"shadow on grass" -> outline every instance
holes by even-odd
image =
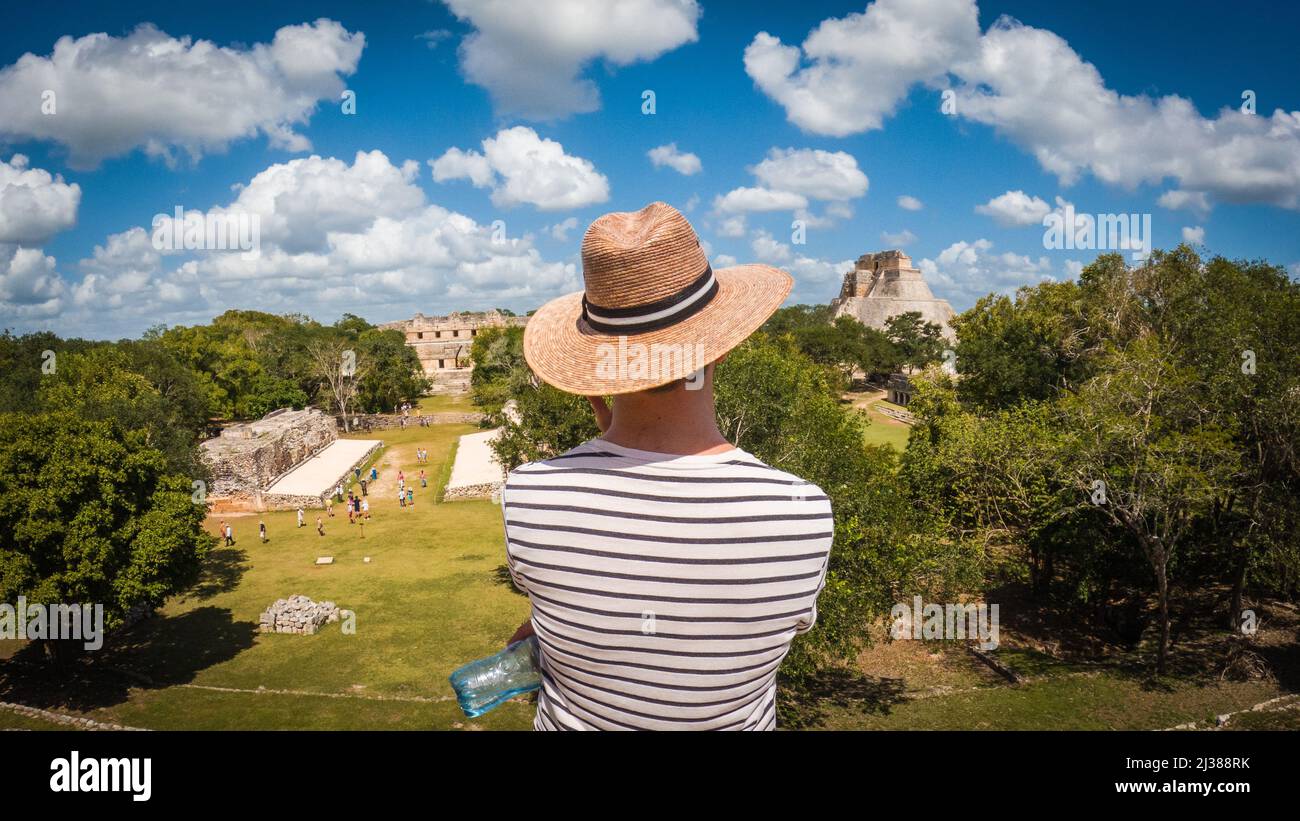
[[[236,547],[218,547],[210,551],[204,564],[199,581],[187,594],[201,601],[209,599],[219,594],[233,590],[237,587],[248,567],[246,550]]]
[[[253,645],[256,624],[233,621],[229,610],[215,607],[202,607],[176,616],[151,618],[107,642],[101,650],[82,654],[59,665],[45,660],[43,649],[32,643],[0,665],[0,699],[46,709],[87,711],[119,704],[126,700],[132,687],[151,689],[190,683],[201,670],[228,660]]]
[[[528,595],[516,586],[510,574],[508,565],[501,563],[493,572],[494,582],[499,585],[508,586],[511,591],[516,594],[522,596]]]
[[[783,729],[807,729],[815,727],[826,719],[830,707],[855,711],[863,715],[889,715],[893,706],[905,700],[905,682],[899,678],[882,678],[867,676],[845,668],[821,672],[801,689],[782,685],[778,700],[779,726]]]

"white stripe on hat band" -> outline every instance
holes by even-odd
[[[611,325],[632,325],[657,320],[671,316],[687,309],[706,294],[714,285],[715,279],[712,273],[702,286],[694,293],[680,302],[667,308],[651,313],[627,317],[611,317],[603,315],[588,302],[585,310],[589,316],[599,322]]]

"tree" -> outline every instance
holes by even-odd
[[[1081,287],[1085,351],[1104,351],[1108,345],[1122,346],[1153,336],[1160,339],[1167,356],[1199,383],[1205,411],[1232,433],[1237,466],[1208,511],[1196,524],[1193,536],[1204,557],[1203,572],[1216,574],[1231,586],[1224,622],[1235,628],[1241,624],[1244,593],[1252,571],[1260,582],[1281,592],[1300,575],[1294,522],[1300,518],[1300,461],[1296,457],[1300,435],[1300,322],[1300,287],[1282,268],[1264,263],[1215,258],[1205,262],[1186,244],[1169,252],[1156,251],[1144,265],[1129,269],[1118,255],[1105,255],[1082,271]]]
[[[941,327],[934,323],[925,322],[919,312],[905,312],[889,318],[886,323],[885,334],[899,350],[901,364],[916,369],[920,369],[931,363],[941,361],[944,345]]]
[[[854,368],[861,368],[867,377],[887,375],[899,369],[903,361],[903,353],[882,331],[867,327],[851,316],[842,316],[832,319],[828,306],[797,305],[778,310],[762,328],[772,338],[786,339],[795,348],[820,365],[840,369],[843,383],[850,381]]]
[[[160,606],[167,597],[193,584],[213,539],[202,530],[206,507],[193,502],[190,479],[168,471],[165,455],[147,444],[145,430],[124,430],[114,419],[83,420],[66,411],[34,414],[0,414],[0,601],[14,601],[20,594],[33,604],[104,604],[107,627],[115,626],[134,605]],[[46,645],[58,659],[76,650],[66,642],[51,642]]]
[[[39,332],[16,337],[7,330],[0,334],[0,412],[11,411],[37,412],[41,409],[38,398],[38,392],[41,384],[57,373],[59,357],[82,350],[92,344],[79,340],[62,340],[51,332]]]
[[[357,353],[367,364],[366,372],[360,381],[357,396],[357,406],[364,411],[375,412],[393,408],[405,401],[415,403],[428,388],[429,384],[415,350],[406,344],[402,331],[373,329],[361,332],[357,341]]]
[[[337,408],[342,418],[345,431],[351,431],[349,413],[357,395],[361,381],[365,379],[370,370],[368,362],[359,355],[353,344],[347,339],[333,335],[322,335],[307,344],[306,350],[312,364],[314,375],[322,381],[321,393],[328,406]]]
[[[193,375],[152,342],[125,342],[114,344],[99,344],[77,353],[67,353],[59,358],[57,371],[44,379],[37,393],[37,404],[42,409],[68,412],[87,420],[114,420],[121,429],[140,432],[147,445],[158,450],[166,460],[170,472],[198,479],[206,478],[207,471],[197,456],[196,437],[205,425],[204,399]]]
[[[523,328],[516,326],[482,328],[475,338],[469,355],[473,366],[470,379],[472,401],[495,422],[499,422],[501,410],[507,401],[530,387],[531,374],[527,367],[523,352]]]
[[[1073,570],[1076,576],[1087,576],[1091,568],[1086,560],[1077,568],[1064,568],[1059,561],[1079,533],[1096,536],[1089,510],[1080,510],[1074,490],[1058,478],[1056,460],[1061,445],[1057,411],[1050,402],[1029,402],[992,413],[977,414],[957,401],[956,379],[934,366],[912,380],[916,393],[908,409],[918,418],[903,456],[901,472],[910,498],[950,524],[960,536],[1009,548],[1010,555],[1023,554],[1023,567],[1033,596],[1045,597],[1058,571]],[[1020,576],[1020,567],[1012,567],[1013,575]]]
[[[978,408],[991,410],[1009,407],[1025,401],[1041,401],[1054,397],[1058,391],[1074,383],[1081,373],[1082,324],[1077,314],[1081,292],[1074,282],[1041,284],[1019,289],[1014,300],[1000,294],[990,294],[980,299],[974,307],[953,319],[952,326],[958,338],[956,368],[961,377],[957,388],[962,401]]]
[[[1112,350],[1105,360],[1102,371],[1061,402],[1061,418],[1064,440],[1057,463],[1062,480],[1074,487],[1081,504],[1094,504],[1113,524],[1135,538],[1155,577],[1160,627],[1157,674],[1166,674],[1170,629],[1169,608],[1171,560],[1185,544],[1197,517],[1206,515],[1230,483],[1236,463],[1231,434],[1207,407],[1214,399],[1205,396],[1191,371],[1174,363],[1165,347],[1152,336],[1134,342],[1125,350]]]

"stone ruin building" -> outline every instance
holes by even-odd
[[[426,375],[433,381],[430,393],[451,393],[468,391],[472,364],[469,355],[473,339],[481,328],[493,327],[523,326],[528,321],[526,317],[509,316],[495,309],[484,312],[457,312],[444,316],[427,317],[417,312],[412,319],[380,324],[380,328],[401,330],[405,335],[406,344],[415,350]]]
[[[302,410],[282,409],[270,412],[263,419],[224,427],[218,437],[201,442],[201,456],[212,472],[212,485],[206,490],[214,509],[266,509],[262,495],[279,478],[335,441],[338,436],[336,419],[320,410],[310,407]]]
[[[947,301],[935,298],[919,269],[914,267],[910,258],[900,250],[889,250],[860,256],[853,269],[845,274],[840,294],[831,303],[832,317],[852,316],[868,327],[884,330],[890,317],[909,312],[919,312],[923,320],[940,326],[944,339],[956,341],[949,322],[956,314]]]

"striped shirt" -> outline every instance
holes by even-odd
[[[830,502],[820,489],[737,448],[719,454],[682,456],[633,450],[597,438],[553,459],[524,465],[509,474],[502,496],[508,564],[514,583],[529,595],[543,678],[534,725],[535,729],[775,729],[776,672],[794,636],[812,628],[834,532]]]

